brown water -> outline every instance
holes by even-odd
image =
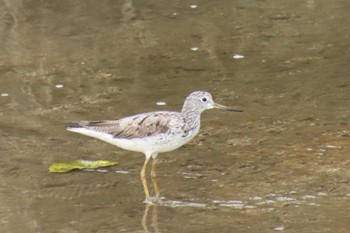
[[[350,162],[349,158],[350,116],[350,2],[345,0],[263,1],[254,0],[219,1],[42,1],[0,0],[0,164],[0,232],[66,232],[273,232],[278,231],[303,233],[318,232],[350,233]],[[142,202],[144,194],[138,175],[144,159],[143,155],[122,150],[102,142],[65,131],[64,121],[75,119],[113,119],[136,113],[157,110],[180,110],[185,96],[195,90],[209,90],[217,102],[243,108],[245,113],[231,113],[212,110],[203,114],[200,134],[189,144],[173,152],[161,154],[158,172],[160,188],[165,199],[163,205],[146,207]],[[104,159],[120,162],[119,166],[110,168],[105,172],[75,172],[64,174],[48,174],[47,169],[53,162],[70,162],[80,159]],[[165,101],[167,106],[157,106],[156,101]],[[234,54],[243,55],[241,59],[232,58]]]

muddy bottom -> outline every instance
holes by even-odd
[[[16,1],[0,1],[0,161],[2,168],[0,172],[0,232],[20,233],[25,232],[207,232],[272,232],[279,231],[300,233],[321,232],[350,233],[350,183],[349,136],[350,102],[349,3],[345,1],[226,1],[216,2],[110,1],[33,1],[29,3]],[[217,103],[244,109],[243,114],[212,110],[203,113],[200,134],[188,144],[174,151],[159,155],[158,178],[162,199],[158,205],[145,205],[142,185],[139,174],[144,161],[142,154],[122,150],[106,143],[65,130],[67,120],[96,120],[115,119],[142,112],[161,110],[180,111],[185,97],[194,90],[208,90]],[[55,162],[72,162],[80,159],[117,161],[120,165],[98,170],[69,172],[64,174],[48,174],[48,167]]]

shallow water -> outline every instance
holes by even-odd
[[[222,1],[218,2],[108,1],[11,1],[1,0],[0,5],[0,145],[2,168],[0,172],[0,232],[268,232],[279,231],[304,233],[317,232],[350,232],[350,172],[349,147],[350,39],[348,1]],[[233,113],[214,110],[203,113],[201,133],[190,143],[180,149],[159,155],[158,180],[164,200],[159,206],[147,206],[142,202],[144,195],[139,174],[144,159],[143,155],[122,150],[102,142],[65,131],[65,121],[75,119],[113,119],[141,112],[157,110],[180,110],[185,96],[195,90],[209,90],[218,103],[243,108],[245,113]],[[121,164],[104,172],[75,172],[64,174],[48,174],[47,169],[53,162],[71,162],[80,159],[102,159],[116,161]]]

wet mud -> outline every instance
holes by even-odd
[[[123,1],[2,1],[0,5],[0,168],[0,232],[276,232],[331,232],[344,233],[350,231],[350,148],[350,110],[350,56],[349,3],[345,1],[207,1],[203,2]],[[202,114],[202,127],[198,136],[188,144],[177,150],[159,155],[158,180],[163,200],[159,205],[148,206],[143,203],[144,195],[139,175],[144,159],[142,154],[125,151],[103,142],[65,131],[66,120],[91,120],[115,119],[141,112],[160,110],[180,111],[185,97],[194,90],[206,90],[212,93],[214,100],[219,103],[244,109],[243,114],[211,110]],[[120,165],[101,171],[80,171],[63,174],[48,174],[48,167],[54,162],[71,162],[80,159],[117,161]]]

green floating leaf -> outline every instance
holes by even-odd
[[[71,163],[56,163],[52,164],[49,168],[49,172],[56,173],[62,173],[70,171],[76,169],[93,169],[103,167],[111,166],[119,164],[117,162],[113,162],[101,160],[92,161],[90,160],[79,160]]]

